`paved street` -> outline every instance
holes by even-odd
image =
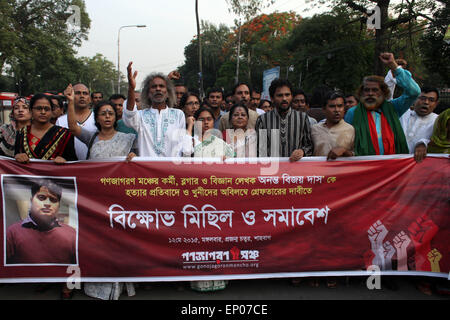
[[[137,288],[135,297],[129,297],[123,294],[120,299],[125,300],[226,300],[234,301],[245,300],[450,300],[450,296],[437,294],[427,295],[419,291],[415,286],[414,277],[398,277],[394,279],[398,290],[388,289],[383,283],[383,277],[381,278],[381,290],[369,290],[366,286],[366,278],[358,277],[352,277],[347,283],[346,278],[339,278],[338,287],[331,289],[326,287],[324,278],[320,279],[320,284],[319,288],[311,287],[308,283],[308,279],[304,279],[298,287],[291,285],[288,279],[237,280],[230,281],[226,289],[221,291],[206,293],[201,293],[191,290],[187,282],[179,283],[146,283],[144,288],[142,284]],[[60,300],[60,284],[51,284],[49,289],[44,292],[36,292],[37,284],[0,284],[0,300]],[[82,290],[76,290],[72,300],[96,300],[85,295]]]

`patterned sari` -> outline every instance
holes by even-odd
[[[68,129],[55,125],[46,132],[44,136],[40,139],[33,135],[31,131],[31,126],[26,126],[19,131],[16,139],[15,154],[24,153],[31,159],[53,160],[59,156],[63,157],[66,161],[74,161],[78,160],[75,152],[74,143],[74,137]]]

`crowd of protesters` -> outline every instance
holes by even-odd
[[[405,60],[395,60],[393,53],[382,53],[379,58],[389,70],[387,77],[366,76],[355,92],[347,93],[322,87],[310,95],[283,79],[274,79],[269,88],[270,99],[261,99],[262,93],[247,83],[237,83],[229,94],[218,88],[210,88],[203,100],[195,88],[188,88],[180,83],[182,76],[175,71],[169,74],[153,73],[146,77],[140,92],[136,88],[137,73],[129,62],[128,77],[129,89],[126,97],[117,93],[105,100],[101,92],[92,92],[83,84],[68,84],[62,95],[36,93],[30,100],[20,97],[14,101],[9,123],[0,127],[0,155],[13,158],[22,163],[27,163],[32,159],[51,160],[60,165],[67,161],[121,157],[130,162],[135,157],[186,157],[223,158],[283,157],[294,163],[305,157],[321,156],[331,161],[341,157],[376,155],[413,154],[416,162],[421,163],[428,153],[450,153],[450,108],[434,113],[439,102],[439,90],[430,86],[419,87],[407,69]],[[107,284],[96,283],[85,286],[86,294],[103,299],[118,298],[125,284],[129,291],[135,291],[132,284],[111,283]],[[190,284],[194,290],[207,291],[226,288],[226,281],[203,281]],[[394,98],[392,85],[401,88],[402,94]],[[72,292],[65,287],[62,294],[68,298]],[[331,278],[329,285],[334,286]]]

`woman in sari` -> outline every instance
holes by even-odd
[[[30,101],[30,106],[32,118],[31,124],[24,127],[18,132],[15,144],[15,159],[21,163],[28,163],[30,159],[52,160],[57,164],[61,164],[67,161],[76,161],[77,158],[74,147],[74,138],[68,129],[55,125],[51,123],[53,105],[49,96],[40,93],[33,96]]]
[[[223,132],[224,140],[233,148],[235,157],[242,158],[257,157],[257,137],[255,129],[247,129],[247,126],[249,118],[249,112],[247,107],[241,103],[231,106],[229,121],[232,129],[228,129]]]
[[[23,97],[19,97],[14,100],[12,108],[12,112],[10,114],[10,124],[3,124],[0,128],[0,155],[9,157],[14,158],[15,150],[15,143],[18,130],[19,131],[24,127],[30,125],[31,121],[31,113],[28,101]]]
[[[110,102],[105,101],[101,101],[96,104],[94,108],[94,112],[95,124],[98,130],[96,131],[90,131],[83,127],[77,125],[74,103],[74,93],[72,85],[69,85],[64,93],[68,100],[68,106],[67,110],[68,120],[68,125],[71,132],[84,143],[88,146],[88,152],[87,159],[105,159],[115,157],[126,157],[127,162],[137,155],[132,150],[136,136],[131,133],[125,133],[117,131],[117,110],[115,106],[112,106]]]
[[[221,135],[219,130],[214,129],[214,115],[212,110],[206,107],[202,107],[195,112],[194,117],[187,117],[187,131],[189,136],[193,136],[192,140],[193,142],[192,149],[189,151],[193,152],[194,157],[213,158],[217,157],[222,158],[234,157],[233,149],[224,141],[215,134]],[[221,290],[225,289],[227,281],[221,280],[207,280],[203,281],[190,281],[191,289],[196,291],[205,292]],[[195,125],[196,126],[194,134],[193,131]]]
[[[104,101],[100,101],[95,105],[94,110],[95,124],[98,130],[93,132],[81,127],[77,123],[74,102],[74,91],[72,85],[69,85],[64,92],[68,100],[68,106],[67,111],[69,128],[72,133],[88,146],[88,152],[87,159],[107,159],[115,157],[126,157],[126,161],[130,161],[136,154],[131,151],[136,136],[132,133],[117,132],[117,109],[110,102]],[[102,283],[84,283],[84,292],[88,296],[104,300],[118,300],[125,287],[129,296],[135,296],[135,289],[133,283],[108,282]]]

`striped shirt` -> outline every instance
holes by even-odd
[[[259,116],[256,123],[256,130],[258,134],[258,157],[290,157],[294,150],[301,149],[304,151],[304,156],[313,156],[313,144],[311,136],[311,127],[306,113],[295,110],[291,108],[283,119],[276,109]]]

